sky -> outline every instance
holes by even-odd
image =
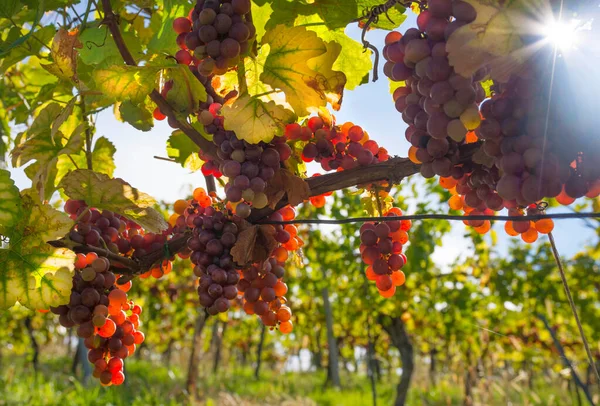
[[[111,109],[100,112],[97,121],[97,136],[105,136],[113,142],[117,149],[115,156],[116,168],[114,176],[122,178],[134,186],[159,200],[172,202],[180,198],[186,198],[195,187],[204,186],[204,178],[200,172],[192,173],[178,164],[155,159],[154,156],[166,157],[166,142],[172,131],[165,121],[155,122],[155,126],[150,132],[141,132],[127,124],[116,121]],[[352,91],[345,91],[342,109],[334,113],[338,123],[350,121],[361,126],[381,145],[388,149],[390,155],[406,156],[409,146],[404,135],[406,125],[397,111],[389,91],[389,81],[382,73],[383,62],[379,67],[379,81],[363,85]],[[593,231],[585,227],[583,222],[578,220],[557,220],[554,234],[560,253],[564,256],[571,256],[587,244],[596,243],[596,237]],[[450,233],[443,239],[442,246],[437,248],[432,258],[440,267],[449,270],[449,265],[459,258],[469,254],[469,241],[464,237],[465,227],[461,222],[457,222]],[[495,228],[498,232],[498,250],[500,254],[506,254],[511,237],[506,236],[503,230],[503,223],[496,223]],[[22,168],[11,169],[13,177],[19,188],[30,188],[30,181],[24,174]],[[367,39],[381,50],[387,31],[373,30],[367,34]],[[416,25],[415,15],[409,13],[408,18],[401,28],[401,32]],[[360,30],[354,25],[346,30],[351,37],[360,40]],[[541,237],[536,244],[547,241],[547,237]],[[563,212],[569,210],[562,208],[553,210]],[[424,194],[418,198],[427,199],[428,195]]]

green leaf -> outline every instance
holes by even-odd
[[[16,224],[20,217],[21,213],[21,200],[19,190],[15,185],[13,180],[10,177],[10,172],[6,170],[0,169],[0,234],[4,235],[7,234],[6,230]]]
[[[40,199],[44,200],[48,199],[54,191],[57,161],[60,155],[68,154],[77,154],[82,148],[84,143],[83,134],[87,125],[84,122],[77,127],[63,145],[64,135],[59,131],[52,137],[49,130],[40,133],[33,137],[30,137],[13,149],[12,154],[12,160],[13,166],[18,167],[22,166],[33,160],[37,160],[36,164],[31,166],[26,169],[26,173],[32,180],[34,186],[40,195]]]
[[[119,119],[130,124],[135,128],[141,131],[148,131],[152,129],[154,125],[153,114],[145,108],[147,106],[141,105],[137,106],[127,101],[125,101],[119,105],[118,109],[119,113]]]
[[[92,153],[92,164],[95,172],[102,173],[112,177],[115,169],[114,155],[116,151],[116,149],[112,143],[105,137],[100,137],[95,142]],[[65,155],[60,156],[57,163],[57,172],[55,182],[57,185],[65,175],[69,172],[79,168],[87,168],[87,161],[85,152],[81,151],[80,153],[71,155],[69,157]],[[74,161],[77,166],[76,167],[73,163]]]
[[[106,96],[118,101],[129,101],[134,104],[139,104],[154,90],[156,75],[161,69],[160,67],[152,66],[135,67],[131,66],[119,66],[110,67],[105,69],[97,69],[92,73],[92,77],[96,85],[96,88],[103,92]]]
[[[44,49],[44,45],[49,46],[55,33],[55,29],[54,25],[48,25],[35,32],[35,38],[30,37],[23,43],[17,47],[13,48],[5,55],[4,55],[0,64],[0,70],[3,72],[7,71],[9,67],[22,60],[30,56],[36,55],[40,54],[41,50]],[[10,31],[16,33],[16,39],[21,38],[22,34],[18,28],[15,27]]]
[[[107,59],[115,57],[121,58],[120,53],[106,26],[98,27],[86,28],[79,37],[80,42],[83,44],[83,48],[78,52],[81,59],[85,64],[92,65],[99,64]],[[121,31],[122,36],[127,47],[134,57],[141,54],[142,51],[140,42],[133,31]]]
[[[199,158],[198,154],[199,148],[195,143],[180,130],[177,130],[172,133],[167,142],[167,152],[168,156],[184,167],[194,171],[199,170],[204,162]]]
[[[34,136],[41,132],[45,131],[51,128],[52,124],[56,118],[62,113],[62,108],[58,103],[54,103],[54,102],[49,104],[41,110],[30,127],[27,132],[30,137]]]
[[[11,18],[20,11],[22,6],[18,0],[3,0],[0,4],[0,17],[9,19]]]
[[[13,306],[17,301],[23,305],[33,309],[47,309],[51,306],[57,306],[68,301],[72,284],[71,278],[75,256],[72,251],[65,249],[56,249],[45,242],[62,237],[69,232],[73,222],[67,215],[54,209],[50,205],[38,203],[28,192],[22,196],[22,215],[18,222],[8,235],[9,239],[8,247],[0,249],[0,307],[5,308]]]
[[[283,90],[287,101],[299,116],[308,115],[308,107],[318,107],[327,105],[328,98],[334,100],[340,97],[345,83],[345,76],[342,81],[343,73],[331,71],[332,66],[340,51],[333,46],[328,51],[328,45],[319,38],[314,32],[308,31],[303,27],[295,27],[291,28],[280,25],[266,33],[263,39],[263,46],[270,46],[270,51],[265,63],[263,72],[260,77],[262,81],[276,88]],[[312,68],[319,68],[321,71],[316,71]]]
[[[162,17],[162,21],[159,26],[160,28],[155,35],[150,41],[148,45],[148,52],[151,54],[159,54],[164,53],[171,54],[175,54],[179,49],[176,43],[176,39],[177,35],[171,26],[176,17],[186,17],[188,13],[190,5],[189,1],[185,0],[158,0],[157,3],[162,10],[159,12]]]
[[[186,115],[197,110],[200,103],[207,100],[206,90],[197,78],[193,75],[188,66],[180,64],[169,68],[168,73],[169,78],[173,80],[173,87],[167,94],[167,99],[172,108],[178,112]]]
[[[123,215],[136,222],[150,232],[159,232],[169,227],[161,214],[151,207],[157,202],[150,196],[136,189],[123,180],[118,178],[112,179],[106,175],[84,169],[80,169],[68,173],[61,181],[59,186],[70,199],[84,200],[89,206],[112,211]]]
[[[397,4],[388,10],[388,12],[379,16],[378,20],[372,23],[370,27],[382,29],[392,30],[400,26],[407,18],[406,12],[406,8],[399,4]],[[361,13],[360,18],[364,15],[364,11],[372,9],[374,7],[379,6],[383,3],[379,0],[357,0],[358,9]],[[362,21],[366,21],[366,19]]]
[[[295,114],[272,101],[265,102],[256,97],[252,97],[246,94],[238,98],[232,105],[228,105],[223,108],[224,124],[226,129],[235,132],[238,138],[253,144],[257,144],[262,141],[269,142],[277,135],[281,135],[285,125],[297,120]]]

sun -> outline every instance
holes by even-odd
[[[562,50],[568,50],[576,47],[579,39],[578,33],[579,21],[574,19],[568,22],[557,20],[552,20],[545,25],[543,29],[543,33],[545,36],[545,40],[553,46]]]

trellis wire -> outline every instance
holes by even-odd
[[[544,219],[573,219],[600,218],[600,213],[596,212],[588,213],[563,213],[541,214],[518,216],[475,215],[459,215],[437,214],[432,213],[428,214],[419,214],[396,216],[362,217],[351,217],[343,219],[297,219],[286,221],[266,220],[257,222],[257,224],[288,225],[286,224],[343,224],[365,222],[388,222],[402,220],[437,220],[460,221],[486,220],[497,221],[532,221]]]
[[[598,383],[600,383],[600,374],[598,370],[592,354],[587,340],[573,299],[571,293],[560,257],[551,231],[548,235],[553,255],[559,271],[562,282],[570,307],[575,319],[588,359],[590,365],[595,373]]]

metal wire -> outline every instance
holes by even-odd
[[[340,219],[297,219],[286,221],[265,220],[256,223],[259,224],[285,225],[290,224],[345,224],[363,222],[388,222],[402,220],[437,220],[460,221],[486,220],[495,221],[532,221],[544,219],[573,219],[600,218],[600,213],[595,212],[587,213],[563,213],[541,214],[518,216],[475,215],[458,215],[436,214],[422,214],[395,216],[363,217],[359,217]]]

